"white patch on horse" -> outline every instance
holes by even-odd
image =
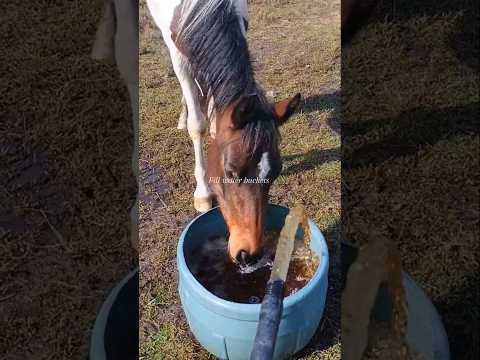
[[[197,13],[190,17],[195,5],[199,4],[198,0],[147,0],[147,5],[156,24],[160,29],[169,51],[175,73],[179,81],[185,101],[187,112],[186,127],[194,145],[195,163],[195,168],[194,172],[197,184],[194,193],[194,205],[195,199],[204,201],[211,197],[211,190],[206,179],[206,159],[203,150],[203,145],[208,126],[207,120],[210,120],[210,134],[215,138],[215,115],[212,96],[207,118],[202,112],[198,94],[207,95],[209,90],[202,84],[203,89],[195,78],[189,71],[190,64],[188,59],[181,53],[172,39],[172,21],[176,21],[177,38],[189,38],[192,33],[201,26],[204,20],[209,18],[221,5],[228,5],[229,9],[235,9],[243,32],[245,25],[242,18],[248,20],[247,0],[204,0],[196,8]],[[179,127],[185,127],[185,121],[179,122]],[[198,211],[205,211],[205,205],[202,209]],[[125,2],[121,0],[114,0],[118,2]]]
[[[202,97],[204,97],[205,96],[203,91],[197,79],[195,77],[194,80],[199,90]]]
[[[268,157],[268,152],[264,152],[262,155],[260,162],[258,163],[258,167],[260,171],[259,174],[259,178],[262,179],[266,179],[267,176],[271,169]]]
[[[188,24],[185,23],[194,8],[196,4],[196,1],[190,1],[184,0],[182,4],[181,16],[179,20],[179,27],[180,31],[178,36],[187,38],[191,30],[194,29],[198,22],[200,22],[207,17],[212,13],[222,4],[224,0],[209,0],[205,2],[203,6],[199,9],[200,11],[194,16],[192,21]],[[234,0],[227,0],[229,5],[230,6],[234,6]]]
[[[210,100],[208,107],[207,114],[207,119],[209,119],[210,123],[210,135],[212,139],[215,139],[216,135],[216,116],[214,110],[214,101],[213,96]]]

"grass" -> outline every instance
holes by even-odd
[[[100,306],[113,286],[124,277],[135,262],[129,239],[129,209],[135,194],[135,179],[131,170],[132,134],[127,92],[114,65],[97,62],[90,59],[91,48],[102,7],[97,1],[86,1],[77,6],[62,2],[33,1],[28,3],[5,4],[0,14],[0,50],[2,81],[0,85],[0,164],[0,277],[0,298],[1,316],[0,358],[7,359],[84,359],[89,349],[91,329]]]
[[[327,235],[332,252],[331,283],[325,319],[311,344],[296,359],[340,359],[339,322],[339,293],[335,257],[338,221],[340,214],[340,149],[339,122],[337,109],[340,83],[340,64],[339,1],[252,1],[250,5],[249,44],[254,59],[257,79],[278,100],[301,93],[305,100],[302,110],[281,128],[282,139],[281,150],[284,161],[284,171],[271,190],[272,202],[291,206],[302,201],[310,215]],[[192,145],[187,133],[176,129],[180,108],[181,94],[160,35],[151,22],[147,9],[143,6],[140,12],[141,26],[140,51],[140,159],[144,178],[156,172],[154,188],[161,184],[161,192],[146,188],[146,198],[140,204],[141,230],[140,236],[141,296],[140,302],[141,324],[141,356],[145,359],[210,359],[211,355],[201,348],[190,334],[180,306],[177,291],[175,261],[177,240],[184,225],[196,215],[193,206],[194,177]]]
[[[448,333],[453,359],[474,359],[477,329],[478,263],[475,257],[478,252],[478,152],[479,138],[473,121],[478,115],[478,55],[478,34],[470,21],[473,15],[443,3],[435,7],[435,13],[424,9],[419,16],[396,2],[394,17],[379,16],[363,30],[349,48],[342,51],[342,142],[339,137],[338,91],[340,86],[340,53],[338,31],[338,4],[334,2],[292,1],[265,2],[253,1],[249,38],[259,81],[279,100],[300,90],[306,99],[302,111],[282,128],[282,154],[285,164],[284,172],[272,189],[272,201],[292,205],[300,201],[304,202],[313,218],[326,233],[331,245],[339,237],[338,224],[340,213],[340,171],[344,193],[342,200],[342,237],[359,244],[367,244],[369,230],[381,227],[387,237],[395,241],[401,252],[403,267],[428,294],[440,312]],[[178,336],[152,346],[166,357],[205,359],[209,357],[190,336],[175,294],[174,263],[176,240],[184,224],[194,216],[191,197],[194,188],[191,146],[187,135],[175,129],[180,106],[180,94],[158,34],[152,32],[143,36],[141,64],[142,91],[141,156],[147,166],[161,169],[160,181],[170,190],[161,193],[162,207],[155,212],[150,201],[142,203],[142,218],[149,219],[144,224],[141,260],[144,267],[141,304],[142,352],[147,360],[156,351],[146,349],[161,329],[173,325],[180,329]],[[339,359],[341,351],[338,329],[338,289],[331,289],[325,323],[310,346],[297,357],[305,359]],[[168,304],[150,306],[148,302],[158,285],[167,283],[171,292]],[[331,285],[338,280],[332,271]]]
[[[412,7],[398,5],[396,18],[386,21],[383,15],[366,28],[342,55],[342,111],[344,131],[342,142],[342,178],[345,194],[342,198],[342,235],[347,239],[362,245],[368,242],[368,229],[383,227],[387,238],[395,242],[400,250],[404,268],[430,296],[442,316],[449,339],[453,359],[474,359],[479,350],[473,344],[478,343],[478,299],[478,261],[475,256],[479,252],[478,233],[478,152],[479,138],[475,123],[478,116],[478,68],[470,54],[475,53],[475,41],[466,41],[470,35],[478,40],[478,27],[476,34],[470,19],[475,17],[474,13],[457,11],[442,3],[442,7],[436,7],[434,13],[412,14]]]

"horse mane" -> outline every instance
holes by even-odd
[[[212,97],[215,110],[222,113],[232,103],[246,93],[252,93],[256,91],[256,87],[247,42],[242,32],[239,15],[237,14],[233,0],[200,0],[196,1],[184,0],[175,40],[177,45],[187,57],[187,67],[200,87],[202,92],[207,98],[207,104]]]
[[[253,155],[277,140],[279,136],[273,113],[273,109],[267,100],[262,90],[256,83],[250,55],[246,39],[242,31],[241,24],[244,20],[238,14],[235,8],[234,0],[183,0],[180,17],[177,25],[175,42],[186,57],[186,66],[205,97],[207,105],[213,98],[213,107],[216,112],[222,113],[233,103],[242,97],[254,94],[258,97],[259,115],[252,121],[247,123],[242,129],[242,141],[245,151]]]

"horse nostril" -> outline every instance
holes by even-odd
[[[236,258],[236,261],[242,265],[253,265],[261,259],[263,255],[263,251],[261,251],[257,254],[255,255],[251,255],[247,252],[245,250],[241,250],[238,254]]]
[[[246,251],[242,250],[238,253],[236,261],[237,260],[241,265],[248,265],[250,261],[250,256]]]

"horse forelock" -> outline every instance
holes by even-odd
[[[248,156],[252,158],[260,158],[262,154],[278,146],[280,139],[280,134],[273,114],[268,111],[262,110],[263,114],[259,117],[245,124],[241,131],[242,131],[241,140],[243,149]]]

